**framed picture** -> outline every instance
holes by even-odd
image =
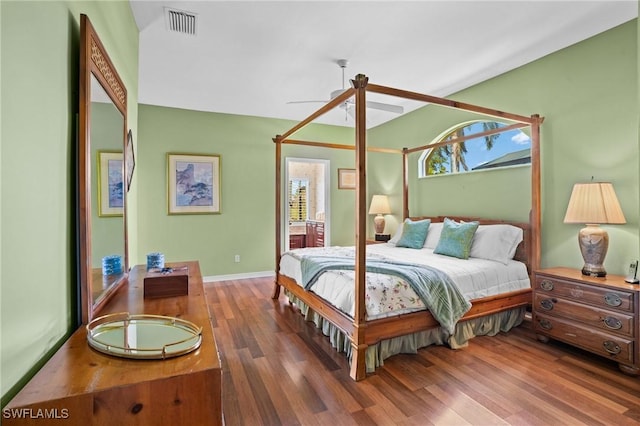
[[[355,189],[356,185],[356,170],[354,169],[338,168],[338,189]]]
[[[168,214],[213,214],[220,213],[220,155],[181,154],[168,153]]]
[[[98,215],[102,217],[111,216],[122,216],[124,203],[123,168],[123,156],[122,152],[105,151],[98,151]]]
[[[127,188],[127,192],[129,192],[130,187],[135,166],[135,160],[132,132],[130,129],[127,136],[127,141],[125,151],[126,178]]]

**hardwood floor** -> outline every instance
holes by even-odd
[[[277,302],[270,299],[274,280],[270,278],[205,283],[215,334],[223,365],[223,407],[226,425],[581,425],[640,425],[640,379],[625,375],[610,361],[557,342],[546,344],[537,342],[528,322],[511,331],[494,337],[477,337],[464,349],[456,351],[438,345],[421,349],[417,355],[398,355],[385,361],[385,365],[364,381],[355,382],[350,379],[346,357],[334,351],[326,338],[289,305],[283,294]]]

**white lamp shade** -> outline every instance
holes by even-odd
[[[372,199],[369,211],[369,214],[390,214],[391,212],[387,195],[374,195]]]
[[[592,182],[590,183],[579,183],[574,185],[564,220],[564,223],[603,224],[625,224],[626,220],[620,206],[612,184],[605,182]]]

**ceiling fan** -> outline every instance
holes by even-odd
[[[326,103],[338,96],[345,91],[345,70],[349,62],[347,59],[340,59],[335,62],[342,70],[342,88],[334,90],[330,93],[330,100],[317,100],[295,101],[286,102],[289,104],[304,103]],[[402,106],[378,102],[372,101],[366,101],[367,108],[370,108],[384,111],[398,114],[402,114],[404,110]],[[343,109],[350,115],[353,115],[353,110],[355,106],[355,103],[353,99],[349,99],[339,106]]]

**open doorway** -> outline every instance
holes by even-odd
[[[283,192],[284,208],[283,207],[284,250],[307,247],[320,247],[330,245],[329,239],[330,217],[329,213],[330,185],[330,161],[322,159],[294,158],[287,157],[285,161],[285,176]]]

